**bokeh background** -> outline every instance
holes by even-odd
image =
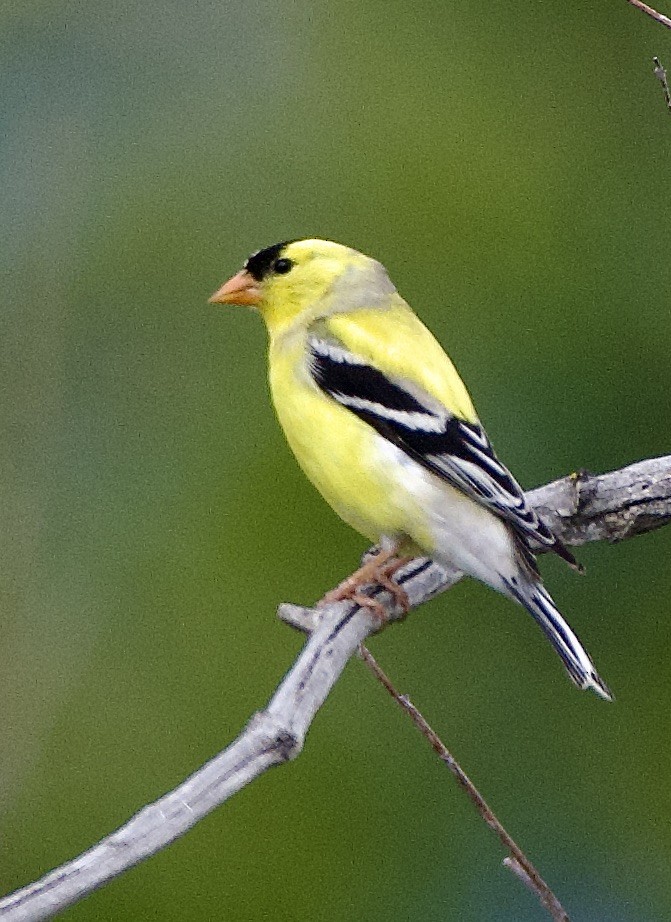
[[[275,423],[265,384],[265,331],[253,313],[211,308],[205,300],[253,249],[294,236],[326,236],[382,259],[404,295],[452,351],[499,451],[527,487],[582,467],[598,471],[669,451],[671,324],[669,304],[671,118],[651,69],[653,53],[671,66],[671,34],[624,3],[433,2],[303,3],[134,0],[100,3],[11,0],[0,5],[0,462],[0,744],[1,887],[6,893],[78,853],[184,778],[232,739],[269,696],[299,651],[302,640],[274,618],[278,601],[313,601],[354,567],[366,544],[331,513],[300,474]],[[592,546],[580,553],[589,575],[580,580],[554,560],[542,562],[547,581],[617,695],[612,706],[573,689],[537,629],[521,611],[481,586],[464,583],[370,644],[384,666],[429,717],[576,919],[645,922],[671,919],[671,716],[669,531],[614,547]],[[73,920],[123,919],[345,920],[535,920],[544,917],[533,898],[500,866],[501,850],[426,745],[358,662],[352,662],[317,718],[300,760],[259,780],[172,847],[68,912]]]

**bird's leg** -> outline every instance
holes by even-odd
[[[357,570],[332,590],[328,592],[318,604],[322,606],[337,601],[350,600],[368,609],[381,621],[387,620],[387,613],[381,603],[359,591],[365,585],[378,584],[392,595],[396,604],[406,613],[409,609],[409,599],[404,589],[391,579],[394,573],[411,558],[395,559],[396,545],[388,547],[383,547]]]

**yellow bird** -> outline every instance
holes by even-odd
[[[269,333],[269,377],[273,402],[287,440],[306,475],[341,518],[372,541],[380,543],[381,551],[358,579],[345,581],[343,595],[355,596],[361,583],[377,581],[388,587],[395,560],[404,555],[425,555],[478,579],[522,605],[534,617],[558,653],[574,683],[610,700],[610,692],[578,639],[543,586],[531,548],[531,541],[556,553],[575,566],[575,559],[527,504],[521,488],[495,454],[460,376],[438,342],[403,300],[380,263],[348,247],[324,239],[285,241],[252,254],[239,271],[213,295],[210,302],[253,306],[261,313]]]

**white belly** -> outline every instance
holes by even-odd
[[[380,436],[377,461],[396,473],[393,501],[405,511],[407,533],[416,544],[437,560],[453,566],[501,591],[503,586],[501,577],[515,574],[518,569],[513,540],[507,526],[497,516],[433,474],[385,439]]]

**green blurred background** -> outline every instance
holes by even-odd
[[[499,452],[527,487],[583,466],[599,472],[669,450],[671,323],[669,300],[671,118],[651,69],[653,53],[671,66],[671,35],[625,3],[372,2],[365,4],[120,0],[110,4],[11,0],[0,5],[1,532],[0,756],[1,886],[5,893],[70,858],[169,789],[230,741],[270,694],[299,651],[302,640],[274,618],[279,600],[311,602],[353,568],[366,544],[328,510],[297,469],[274,420],[265,385],[265,330],[252,313],[211,308],[205,300],[254,248],[295,236],[324,236],[348,243],[384,261],[399,288],[447,346],[467,381]],[[616,694],[612,707],[572,688],[539,631],[521,611],[483,587],[466,582],[370,643],[383,665],[428,716],[578,921],[671,919],[671,675],[668,663],[671,532],[659,532],[616,547],[592,546],[580,553],[589,575],[580,580],[551,559],[542,564],[549,584]],[[534,920],[544,917],[536,902],[500,865],[501,850],[422,740],[358,662],[353,662],[318,716],[300,760],[257,781],[172,847],[69,911],[71,919]]]

